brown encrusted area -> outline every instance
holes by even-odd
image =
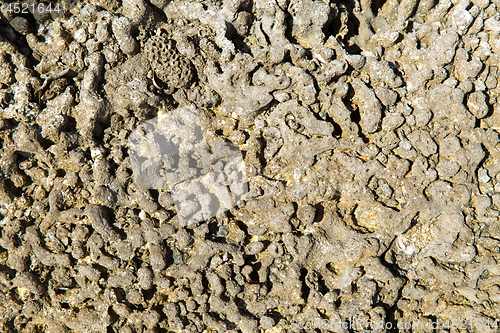
[[[155,76],[159,78],[161,84],[165,84],[165,93],[171,93],[178,88],[185,88],[191,81],[193,77],[192,68],[190,61],[180,54],[176,48],[174,40],[166,38],[164,35],[156,35],[147,41],[144,50],[144,57],[150,61]]]
[[[0,2],[0,332],[102,333],[227,332],[337,332],[497,332],[500,318],[500,89],[500,2],[491,0],[387,1],[241,0],[213,1],[191,0],[74,0],[60,14],[39,13],[36,0],[27,13],[15,14],[9,0]],[[194,180],[175,195],[170,185],[181,179]],[[200,168],[214,170],[210,178]],[[231,193],[237,193],[241,201],[232,201]]]

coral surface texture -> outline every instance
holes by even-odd
[[[252,333],[309,332],[500,333],[500,0],[0,0],[0,333]]]

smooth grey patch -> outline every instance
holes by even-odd
[[[140,125],[132,132],[129,138],[129,154],[133,171],[134,180],[139,187],[146,189],[154,189],[169,190],[176,207],[178,217],[183,225],[204,221],[211,217],[218,215],[237,205],[248,192],[248,185],[243,157],[240,148],[230,142],[226,142],[221,138],[208,141],[204,133],[197,111],[193,108],[179,108],[173,111],[155,118]]]

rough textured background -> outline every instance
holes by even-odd
[[[286,332],[292,323],[326,319],[339,323],[357,319],[393,323],[500,319],[500,114],[498,74],[500,61],[500,2],[487,0],[320,1],[304,0],[172,0],[86,0],[60,3],[67,9],[63,15],[36,12],[16,15],[8,11],[10,0],[0,2],[0,332]],[[182,106],[198,110],[206,135],[238,145],[243,153],[250,194],[240,205],[205,221],[184,225],[167,189],[146,189],[134,182],[128,137],[140,124]],[[440,332],[497,332],[495,328],[443,328]],[[384,328],[341,329],[337,332],[386,332]],[[429,327],[393,330],[401,332],[438,332]]]

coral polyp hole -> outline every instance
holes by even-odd
[[[387,0],[374,0],[371,5],[371,9],[374,15],[377,15],[384,5],[385,5],[386,1]]]

